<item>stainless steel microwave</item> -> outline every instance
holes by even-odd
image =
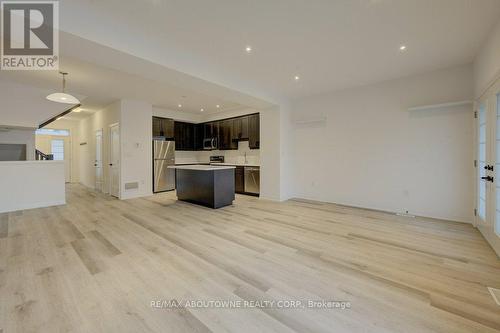
[[[217,149],[217,138],[209,138],[203,140],[203,149],[206,150],[213,150]]]

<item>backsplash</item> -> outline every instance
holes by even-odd
[[[176,163],[208,163],[210,156],[224,156],[226,163],[245,163],[245,152],[247,156],[247,162],[250,164],[260,165],[260,149],[250,149],[248,141],[240,141],[238,144],[238,150],[224,150],[202,151],[176,151],[175,155]]]

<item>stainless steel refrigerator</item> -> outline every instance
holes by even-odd
[[[175,165],[175,141],[153,140],[153,187],[153,191],[156,193],[175,189],[175,169],[168,169],[168,166],[172,166]]]

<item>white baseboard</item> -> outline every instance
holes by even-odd
[[[31,209],[41,208],[55,206],[64,205],[66,204],[66,200],[58,200],[60,201],[41,202],[37,203],[33,203],[26,205],[22,205],[22,204],[9,207],[0,207],[0,213],[5,213]]]
[[[478,229],[482,235],[495,252],[500,259],[500,238],[491,227],[485,226],[478,226]]]

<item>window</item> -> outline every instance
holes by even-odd
[[[51,143],[51,151],[55,160],[64,161],[64,140],[52,140]]]
[[[36,130],[36,134],[39,135],[43,135],[62,136],[69,136],[70,134],[69,130],[51,129],[47,129],[44,128]]]

